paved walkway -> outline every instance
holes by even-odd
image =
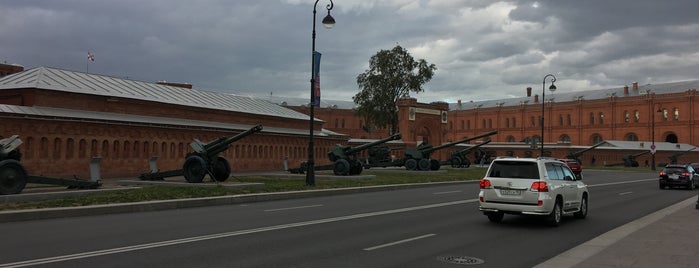
[[[668,268],[680,267],[684,268],[693,267],[699,268],[699,209],[696,209],[697,197],[693,197],[669,207],[612,230],[536,266],[540,268],[556,267],[597,268],[603,267]]]

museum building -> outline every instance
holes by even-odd
[[[154,158],[159,170],[180,169],[193,140],[209,141],[238,134],[257,125],[263,125],[263,130],[233,143],[222,155],[230,161],[233,173],[264,170],[281,171],[287,166],[294,167],[308,159],[309,109],[307,100],[302,98],[245,96],[193,89],[192,85],[166,82],[152,83],[45,67],[24,70],[12,65],[6,76],[0,77],[0,139],[18,134],[22,140],[22,163],[30,175],[89,177],[89,162],[99,159],[102,178],[134,177],[149,171],[149,164]],[[569,92],[559,83],[557,92],[548,92],[544,101],[529,88],[523,91],[523,96],[496,100],[421,103],[411,97],[400,98],[397,103],[401,140],[387,143],[394,149],[394,157],[401,157],[401,149],[412,148],[424,142],[436,145],[458,141],[493,131],[498,133],[489,137],[490,143],[474,154],[486,153],[491,156],[509,155],[522,157],[539,156],[541,136],[543,130],[545,155],[561,158],[572,152],[587,150],[594,145],[600,146],[579,156],[584,163],[591,164],[594,157],[599,165],[618,163],[627,154],[638,154],[640,163],[651,159],[651,145],[658,163],[671,162],[671,156],[681,162],[699,162],[699,150],[695,150],[699,135],[694,129],[698,116],[696,90],[699,80],[651,85],[632,85],[617,88]],[[317,165],[331,164],[325,155],[335,144],[358,145],[389,136],[388,129],[368,127],[355,113],[353,101],[322,100],[321,107],[315,108],[314,133],[315,160]],[[436,151],[433,157],[440,160],[449,160],[451,149]],[[469,147],[486,139],[482,138],[458,144],[457,148]]]

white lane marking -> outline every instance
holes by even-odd
[[[267,212],[270,212],[288,210],[301,209],[308,208],[324,206],[322,204],[318,204],[316,205],[312,205],[302,206],[292,207],[273,209],[269,209],[263,211]]]
[[[0,268],[21,267],[59,262],[92,257],[140,250],[159,247],[189,243],[200,241],[215,239],[276,230],[326,223],[377,216],[399,213],[417,210],[469,203],[477,202],[478,199],[463,200],[429,205],[382,211],[358,214],[318,220],[265,227],[203,236],[172,240],[131,246],[95,251],[45,258],[10,263],[0,264]],[[603,186],[639,182],[654,180],[656,179],[645,179],[641,180],[620,182],[591,185],[587,187]]]
[[[235,231],[216,234],[192,237],[130,246],[102,250],[72,254],[10,263],[0,264],[0,268],[20,267],[61,262],[65,261],[120,253],[181,244],[191,243],[195,242],[236,236],[299,227],[364,218],[392,214],[456,205],[477,202],[478,199],[463,200],[412,207],[403,208],[381,211],[364,213],[317,220],[270,226],[252,229]]]
[[[588,187],[592,187],[605,186],[621,184],[633,183],[637,182],[654,181],[658,179],[656,178],[652,179],[645,179],[629,181],[615,182],[609,183],[605,183],[592,185],[588,185]]]
[[[434,195],[447,194],[456,193],[460,193],[463,191],[458,190],[456,191],[451,191],[441,192],[437,192],[433,193]]]
[[[628,191],[630,192],[624,192],[617,194],[621,196],[622,195],[632,194],[634,192]]]
[[[373,250],[382,248],[396,245],[409,242],[416,240],[433,236],[436,234],[428,234],[420,236],[397,241],[376,246],[363,249],[363,250],[367,251],[371,251]]]

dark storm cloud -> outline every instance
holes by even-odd
[[[321,66],[321,85],[323,98],[350,100],[357,91],[356,76],[368,68],[369,58],[380,50],[388,50],[398,44],[404,47],[417,59],[424,59],[438,68],[432,81],[425,85],[426,91],[415,96],[421,101],[477,100],[521,96],[527,86],[537,86],[548,72],[557,75],[559,89],[572,91],[621,86],[633,82],[656,83],[699,78],[699,20],[694,13],[699,7],[697,1],[599,0],[492,1],[488,0],[451,1],[447,0],[337,0],[331,13],[337,22],[333,29],[324,29],[319,22],[327,13],[325,6],[329,1],[318,2],[316,49],[324,54]],[[0,0],[0,61],[21,64],[28,68],[47,66],[85,72],[87,51],[92,51],[97,59],[89,65],[90,72],[145,81],[190,82],[197,88],[230,93],[263,96],[271,93],[278,96],[307,97],[310,85],[311,35],[313,1],[295,0],[186,1],[182,0],[117,1],[87,0],[24,1]]]

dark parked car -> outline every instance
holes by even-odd
[[[659,174],[659,188],[664,189],[667,187],[683,186],[693,191],[696,188],[699,178],[695,179],[696,173],[695,169],[691,165],[673,164],[667,164],[664,168]]]
[[[578,179],[582,179],[582,166],[579,162],[574,159],[557,159],[562,162],[563,162],[568,166]]]

